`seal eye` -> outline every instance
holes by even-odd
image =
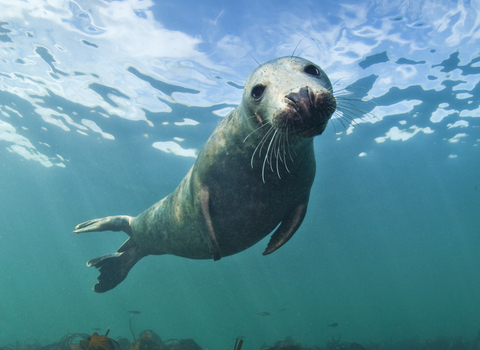
[[[307,74],[315,76],[319,76],[320,74],[319,70],[316,66],[312,65],[309,65],[305,66],[304,70]]]
[[[257,85],[252,89],[251,96],[255,99],[260,99],[262,96],[264,92],[266,87],[262,85]]]

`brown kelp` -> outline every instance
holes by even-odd
[[[81,340],[78,345],[70,345],[71,350],[119,350],[120,348],[119,344],[114,340],[108,337],[108,332],[109,334],[110,329],[108,329],[105,335],[99,335],[96,331],[89,337],[85,340]]]
[[[133,327],[132,320],[134,316],[139,314],[141,313],[140,311],[132,310],[127,312],[132,314],[131,315],[129,322],[129,326],[131,333],[133,337],[133,340],[135,343],[136,339],[135,333]]]
[[[140,333],[136,341],[132,342],[125,337],[119,337],[115,340],[109,337],[109,331],[104,335],[100,335],[96,332],[90,335],[85,333],[68,333],[57,342],[43,346],[37,341],[33,340],[28,343],[21,343],[17,341],[14,345],[0,345],[0,350],[203,350],[193,339],[170,339],[163,342],[159,335],[152,330],[145,330]],[[365,346],[358,343],[345,341],[339,336],[333,337],[323,346],[315,345],[306,346],[294,341],[291,337],[287,337],[283,340],[276,342],[272,345],[263,344],[258,350],[383,350],[480,350],[480,331],[478,336],[470,342],[460,338],[449,338],[441,337],[431,340],[423,340],[418,337],[398,341],[394,343],[390,342],[384,343],[370,343]],[[233,350],[241,350],[244,342],[242,337],[236,337]],[[255,350],[253,346],[250,350]]]

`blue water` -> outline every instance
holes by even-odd
[[[110,337],[130,336],[130,310],[142,311],[133,319],[135,330],[153,329],[164,339],[194,338],[204,349],[229,348],[240,335],[251,350],[289,336],[306,346],[323,345],[333,337],[363,343],[460,336],[472,340],[480,328],[480,54],[479,1],[394,2],[320,1],[243,2],[149,1],[0,1],[0,329],[0,346],[36,339],[43,344],[56,341],[69,332],[93,333],[92,328],[111,329]],[[241,101],[243,83],[259,62],[294,53],[320,64],[333,82],[338,95],[353,99],[352,124],[335,118],[315,141],[317,172],[306,219],[291,241],[270,256],[261,256],[269,238],[239,254],[216,261],[194,261],[171,256],[144,257],[117,288],[102,295],[92,291],[98,272],[84,264],[90,259],[113,252],[126,240],[126,234],[117,232],[72,234],[75,224],[91,219],[115,214],[137,215],[173,190],[195,161],[195,157],[219,121]]]

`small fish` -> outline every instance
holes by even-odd
[[[93,328],[91,329],[97,332],[101,330],[101,328],[95,327],[96,328]]]
[[[127,312],[129,313],[136,314],[140,314],[141,312],[140,311],[132,310]]]
[[[263,312],[258,312],[256,313],[257,315],[266,316],[270,315],[270,313],[265,311],[261,311]]]
[[[340,324],[336,323],[330,323],[332,324],[328,324],[327,327],[336,327]]]
[[[282,312],[288,310],[286,309],[288,308],[283,308],[278,311]]]
[[[236,339],[235,346],[234,345],[234,350],[241,350],[243,343],[243,339]]]

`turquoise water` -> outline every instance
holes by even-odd
[[[231,6],[221,2],[91,1],[13,2],[0,0],[0,217],[0,346],[34,339],[43,344],[56,341],[69,332],[91,333],[97,327],[114,338],[129,335],[130,310],[142,311],[133,319],[135,330],[152,329],[166,339],[194,338],[205,350],[233,347],[234,339],[242,335],[249,350],[290,337],[306,346],[323,345],[333,337],[355,342],[396,342],[406,338],[431,339],[440,336],[473,339],[480,328],[480,154],[480,103],[479,1],[360,2],[342,1],[256,3],[246,1]],[[356,122],[349,125],[339,118],[331,120],[325,132],[315,140],[317,171],[306,220],[292,239],[272,255],[262,256],[268,237],[242,253],[216,261],[194,261],[171,256],[152,256],[142,259],[118,287],[102,295],[92,291],[98,272],[85,266],[87,260],[114,252],[128,237],[119,231],[73,235],[74,225],[90,219],[116,214],[137,215],[176,188],[217,123],[240,102],[243,83],[259,62],[294,53],[321,65],[339,91],[353,91]]]

